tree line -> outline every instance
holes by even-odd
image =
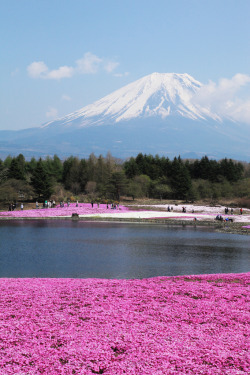
[[[15,157],[8,156],[5,160],[0,160],[0,201],[5,202],[25,200],[37,200],[42,201],[52,197],[56,200],[77,199],[84,201],[93,200],[114,200],[119,201],[121,196],[125,196],[133,198],[179,199],[193,201],[207,198],[215,200],[224,197],[250,197],[250,171],[249,164],[238,162],[225,158],[219,161],[204,156],[199,160],[182,160],[179,156],[171,160],[166,157],[157,155],[153,156],[140,153],[136,156],[124,161],[113,157],[109,152],[105,157],[92,154],[86,159],[71,156],[62,161],[57,155],[43,159],[34,159],[28,160],[21,154]]]

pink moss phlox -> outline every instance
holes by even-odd
[[[80,203],[77,208],[75,203],[68,205],[66,203],[64,207],[58,206],[54,208],[42,209],[22,210],[24,211],[19,210],[13,211],[6,211],[0,212],[0,217],[29,218],[49,217],[72,216],[72,213],[77,213],[80,215],[92,215],[92,214],[96,215],[104,213],[116,213],[121,212],[128,211],[128,207],[120,206],[116,209],[111,209],[111,207],[107,208],[107,204],[100,204],[99,207],[95,203],[93,208],[91,205],[92,204]]]
[[[150,279],[133,280],[75,279],[0,279],[0,375],[70,374],[143,375],[187,374],[236,375],[249,373],[249,295],[250,273],[246,274],[229,274],[171,277],[158,277]]]

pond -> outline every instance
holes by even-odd
[[[249,271],[249,236],[245,236],[233,234],[217,233],[211,228],[205,227],[169,226],[156,224],[88,222],[57,219],[59,220],[36,220],[0,221],[0,277],[27,278],[25,277],[58,278],[143,278],[162,276],[219,273],[240,273]]]

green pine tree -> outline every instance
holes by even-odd
[[[175,198],[180,199],[187,199],[190,190],[192,185],[191,180],[191,178],[188,170],[184,163],[182,161],[180,157],[178,158],[174,158],[172,165],[172,172],[171,185]]]
[[[49,199],[53,191],[53,189],[51,181],[47,171],[41,158],[40,158],[35,169],[34,170],[31,179],[31,183],[34,188],[35,191],[40,199]]]
[[[10,164],[8,175],[8,178],[12,179],[23,180],[25,179],[24,167],[20,164],[17,158],[13,158]]]

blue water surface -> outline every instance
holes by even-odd
[[[211,228],[199,227],[155,225],[153,224],[89,222],[57,219],[59,220],[34,220],[0,221],[0,277],[16,277],[85,278],[144,278],[158,276],[222,273],[240,273],[249,271],[250,237],[241,235],[218,233]]]

